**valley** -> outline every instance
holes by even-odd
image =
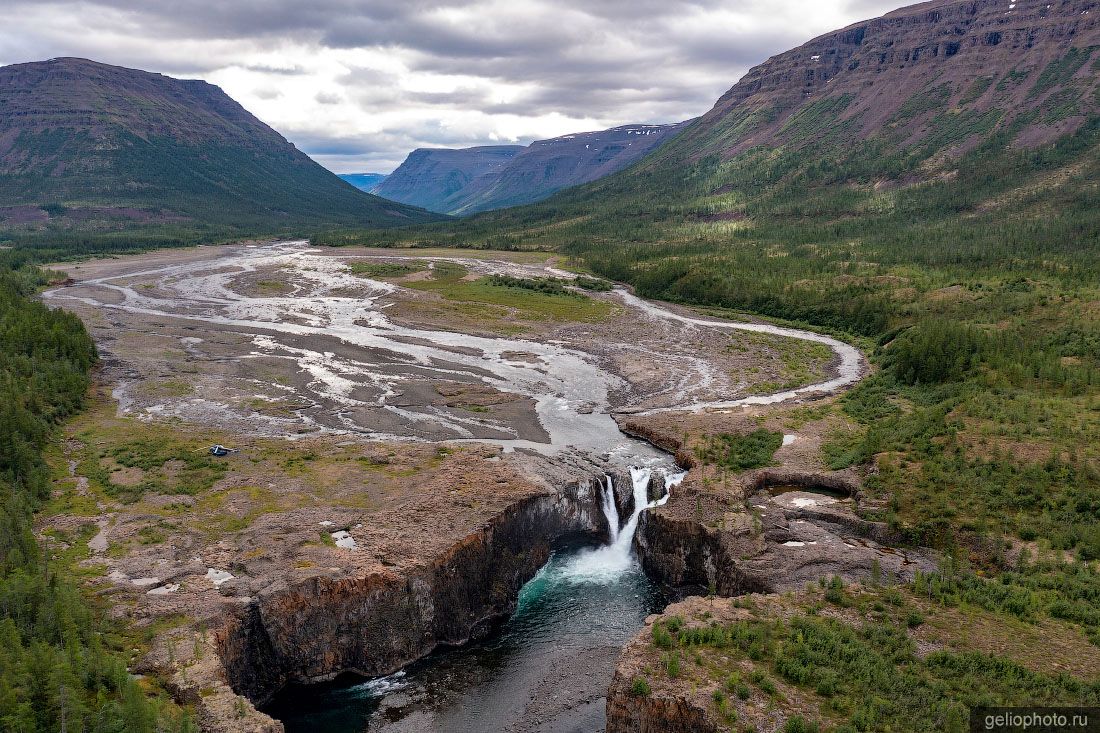
[[[735,13],[697,3],[636,7],[530,1],[501,9],[444,0],[434,6],[353,4],[324,13],[279,13],[234,29],[235,8],[146,7],[127,10],[124,37],[88,29],[112,63],[141,59],[193,80],[67,56],[0,66],[0,730],[255,733],[363,730],[539,733],[963,733],[991,706],[1100,706],[1100,8],[1095,0],[932,0],[860,21],[862,3],[818,4],[813,13],[749,3]],[[59,42],[15,44],[53,54],[82,14],[123,11],[61,1],[41,11]],[[25,13],[3,10],[8,27],[25,29]]]
[[[49,544],[67,549],[67,561],[145,635],[134,664],[168,681],[178,699],[197,699],[204,726],[217,730],[236,718],[237,699],[266,705],[284,685],[328,680],[340,674],[391,675],[440,647],[482,640],[470,648],[427,658],[398,682],[371,684],[349,699],[325,697],[334,717],[382,715],[399,731],[432,719],[438,729],[466,730],[485,705],[495,727],[529,726],[548,715],[563,725],[603,724],[603,696],[620,648],[670,589],[729,585],[731,579],[667,568],[682,547],[641,552],[648,578],[632,548],[657,546],[693,529],[656,529],[643,510],[692,514],[688,497],[706,495],[706,479],[685,478],[671,455],[629,435],[656,434],[685,409],[717,427],[732,419],[783,431],[784,411],[801,402],[827,399],[865,374],[860,351],[836,339],[760,322],[709,319],[574,277],[561,259],[533,253],[319,249],[299,241],[170,251],[69,265],[72,282],[46,292],[45,299],[80,315],[98,342],[103,364],[95,406],[66,427],[66,442],[54,458],[59,487],[38,528]],[[831,524],[853,510],[843,501],[834,516],[804,513],[817,499],[786,505],[777,497],[767,526],[785,527],[793,511],[810,545],[794,553],[791,539],[752,530],[748,507],[726,506],[729,537],[743,536],[742,556],[758,556],[759,587],[791,585],[831,564],[857,576],[876,568],[903,581],[932,560],[861,539],[867,528]],[[812,478],[821,433],[804,425],[770,450],[789,471]],[[565,687],[552,709],[518,704],[546,681],[534,672],[547,664],[582,681]],[[258,731],[278,727],[261,712],[244,715]],[[205,454],[215,442],[239,451],[220,459]],[[599,617],[611,623],[579,634],[572,630]],[[492,631],[519,603],[519,613],[500,633]],[[291,687],[297,706],[315,692]],[[285,694],[263,710],[288,710]],[[503,670],[520,677],[501,687]]]
[[[100,345],[122,411],[144,419],[173,417],[233,429],[277,435],[333,432],[434,440],[476,440],[546,452],[570,446],[611,453],[620,447],[610,413],[737,406],[728,397],[742,393],[743,404],[767,400],[750,396],[761,386],[788,385],[796,369],[821,376],[818,385],[797,384],[801,394],[829,393],[857,380],[864,366],[857,350],[832,338],[761,323],[733,323],[686,316],[615,290],[589,293],[558,287],[548,293],[492,283],[496,275],[528,282],[573,275],[543,263],[448,256],[395,257],[390,251],[312,250],[303,242],[160,253],[129,260],[100,260],[66,267],[76,283],[46,293],[46,299],[84,316]],[[394,266],[397,276],[377,279],[355,274],[355,268]],[[822,345],[790,364],[793,338]],[[745,344],[739,333],[759,334]]]

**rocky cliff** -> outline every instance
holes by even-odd
[[[878,166],[883,174],[914,170],[916,161],[928,159],[927,175],[999,131],[1020,146],[1035,146],[1079,129],[1100,107],[1097,91],[1100,42],[1100,6],[1093,0],[1023,0],[1011,3],[995,0],[936,0],[907,7],[821,36],[754,67],[678,140],[678,151],[695,159],[713,152],[727,158],[755,147],[814,146],[824,141],[831,148],[850,148],[869,140],[878,140]],[[892,160],[886,152],[909,151],[904,159]]]
[[[936,566],[931,554],[919,549],[896,550],[903,538],[885,524],[860,517],[859,478],[851,472],[840,472],[767,469],[732,479],[725,486],[716,486],[694,472],[674,491],[668,504],[645,513],[635,540],[639,555],[647,574],[681,593],[716,593],[726,597],[755,592],[780,592],[800,587],[805,582],[832,575],[859,580],[877,573],[900,580],[910,580],[916,570],[930,571]]]
[[[553,543],[573,534],[607,536],[606,522],[600,509],[600,481],[575,483],[558,492],[540,494],[515,503],[443,554],[401,572],[377,572],[358,577],[333,579],[320,576],[292,586],[280,582],[264,590],[237,612],[217,635],[217,644],[227,678],[235,691],[260,704],[288,682],[316,682],[350,670],[368,676],[387,675],[434,650],[437,646],[461,644],[481,636],[514,610],[519,590],[547,560]]]
[[[607,702],[607,733],[715,733],[720,729],[715,719],[707,713],[706,706],[698,704],[688,698],[671,695],[664,697],[644,697],[634,694],[631,689],[632,680],[621,673],[617,673],[608,691]]]

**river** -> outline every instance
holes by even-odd
[[[382,438],[487,442],[551,455],[568,447],[599,455],[632,470],[637,506],[644,508],[649,471],[664,471],[674,489],[678,475],[668,456],[619,432],[610,414],[610,393],[623,389],[626,380],[574,344],[402,326],[386,316],[396,285],[350,275],[340,257],[298,241],[256,246],[211,249],[180,262],[170,258],[141,267],[131,266],[81,280],[76,286],[48,291],[44,297],[66,307],[112,314],[106,347],[128,328],[153,326],[158,337],[170,332],[192,354],[225,370],[214,391],[185,399],[139,403],[123,373],[115,392],[123,411],[154,419],[175,417],[279,435],[318,431]],[[597,731],[603,728],[605,691],[621,647],[667,599],[642,571],[631,547],[641,508],[629,517],[608,517],[615,531],[604,546],[567,545],[557,548],[547,565],[522,589],[516,612],[487,638],[458,649],[438,651],[396,675],[379,680],[347,680],[283,690],[266,710],[292,731]],[[714,366],[672,341],[649,361],[680,360],[693,380],[672,385],[672,403],[659,410],[698,410],[777,402],[811,393],[831,392],[859,379],[863,361],[857,349],[827,336],[767,324],[721,321],[690,316],[619,289],[608,295],[640,321],[674,338],[688,334],[711,339],[735,329],[825,343],[834,352],[833,374],[828,380],[777,394],[713,399]],[[531,416],[497,420],[445,409],[416,396],[440,381],[485,385],[526,399]],[[299,402],[292,417],[234,413],[230,406],[244,399],[281,399],[289,392]],[[241,282],[260,271],[290,273],[292,292],[268,295],[241,290]],[[498,263],[502,271],[529,276],[569,274],[543,267]],[[272,377],[248,366],[257,363],[286,370]],[[154,353],[158,370],[171,369],[160,350]],[[495,264],[451,258],[483,270]],[[622,349],[638,347],[622,339]]]

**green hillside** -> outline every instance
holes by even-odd
[[[128,233],[139,232],[158,241],[174,238],[185,240],[300,233],[306,229],[348,225],[382,227],[428,221],[439,217],[416,208],[388,202],[357,190],[306,156],[218,89],[202,81],[186,81],[74,58],[0,67],[0,234],[17,239],[71,239],[125,240]]]

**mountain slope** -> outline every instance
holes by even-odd
[[[72,58],[0,67],[0,227],[15,231],[54,228],[88,231],[151,226],[221,233],[270,232],[337,225],[384,226],[431,220],[431,214],[364,194],[320,166],[214,86],[201,81],[184,80]]]
[[[831,154],[854,149],[867,142],[891,157],[868,164],[867,171],[893,178],[916,171],[916,178],[929,179],[995,133],[1007,133],[1013,146],[1034,148],[1080,129],[1097,110],[1097,71],[1100,25],[1092,0],[999,2],[992,0],[924,2],[820,37],[751,69],[678,143],[680,159],[716,154],[726,160],[755,147],[796,147],[828,150]]]
[[[405,160],[374,192],[381,197],[443,213],[447,211],[447,201],[472,181],[499,170],[525,148],[518,145],[503,145],[499,146],[483,146],[461,149],[416,149]]]
[[[994,0],[939,0],[906,8],[824,35],[753,68],[702,117],[629,170],[558,194],[542,204],[480,215],[452,230],[457,238],[488,235],[554,245],[561,242],[668,241],[686,236],[711,238],[716,227],[744,232],[799,222],[855,229],[875,215],[892,214],[897,221],[970,213],[970,219],[952,219],[952,226],[972,226],[1011,196],[1024,197],[1035,176],[1047,176],[1070,196],[1089,193],[1081,184],[1095,168],[1095,133],[1100,107],[1100,6],[1093,0],[999,2]],[[1023,214],[1017,206],[1007,213],[1017,218]]]
[[[528,146],[500,146],[459,149],[419,149],[410,154],[407,159],[375,193],[384,197],[447,214],[467,214],[540,201],[562,189],[598,179],[627,167],[654,149],[683,127],[684,123],[668,125],[628,125],[601,131],[580,133],[535,142]]]
[[[352,185],[360,190],[370,193],[388,177],[387,174],[371,173],[358,173],[356,174],[338,174],[339,178]]]
[[[877,335],[906,321],[907,314],[884,283],[909,280],[904,267],[938,268],[942,277],[960,265],[1024,272],[1030,267],[1089,273],[1100,256],[1100,16],[1096,0],[996,2],[992,0],[935,0],[824,35],[753,68],[700,119],[626,171],[560,193],[541,203],[480,214],[457,223],[392,234],[392,241],[566,248],[604,276],[632,283],[646,296],[738,308],[866,335]]]

